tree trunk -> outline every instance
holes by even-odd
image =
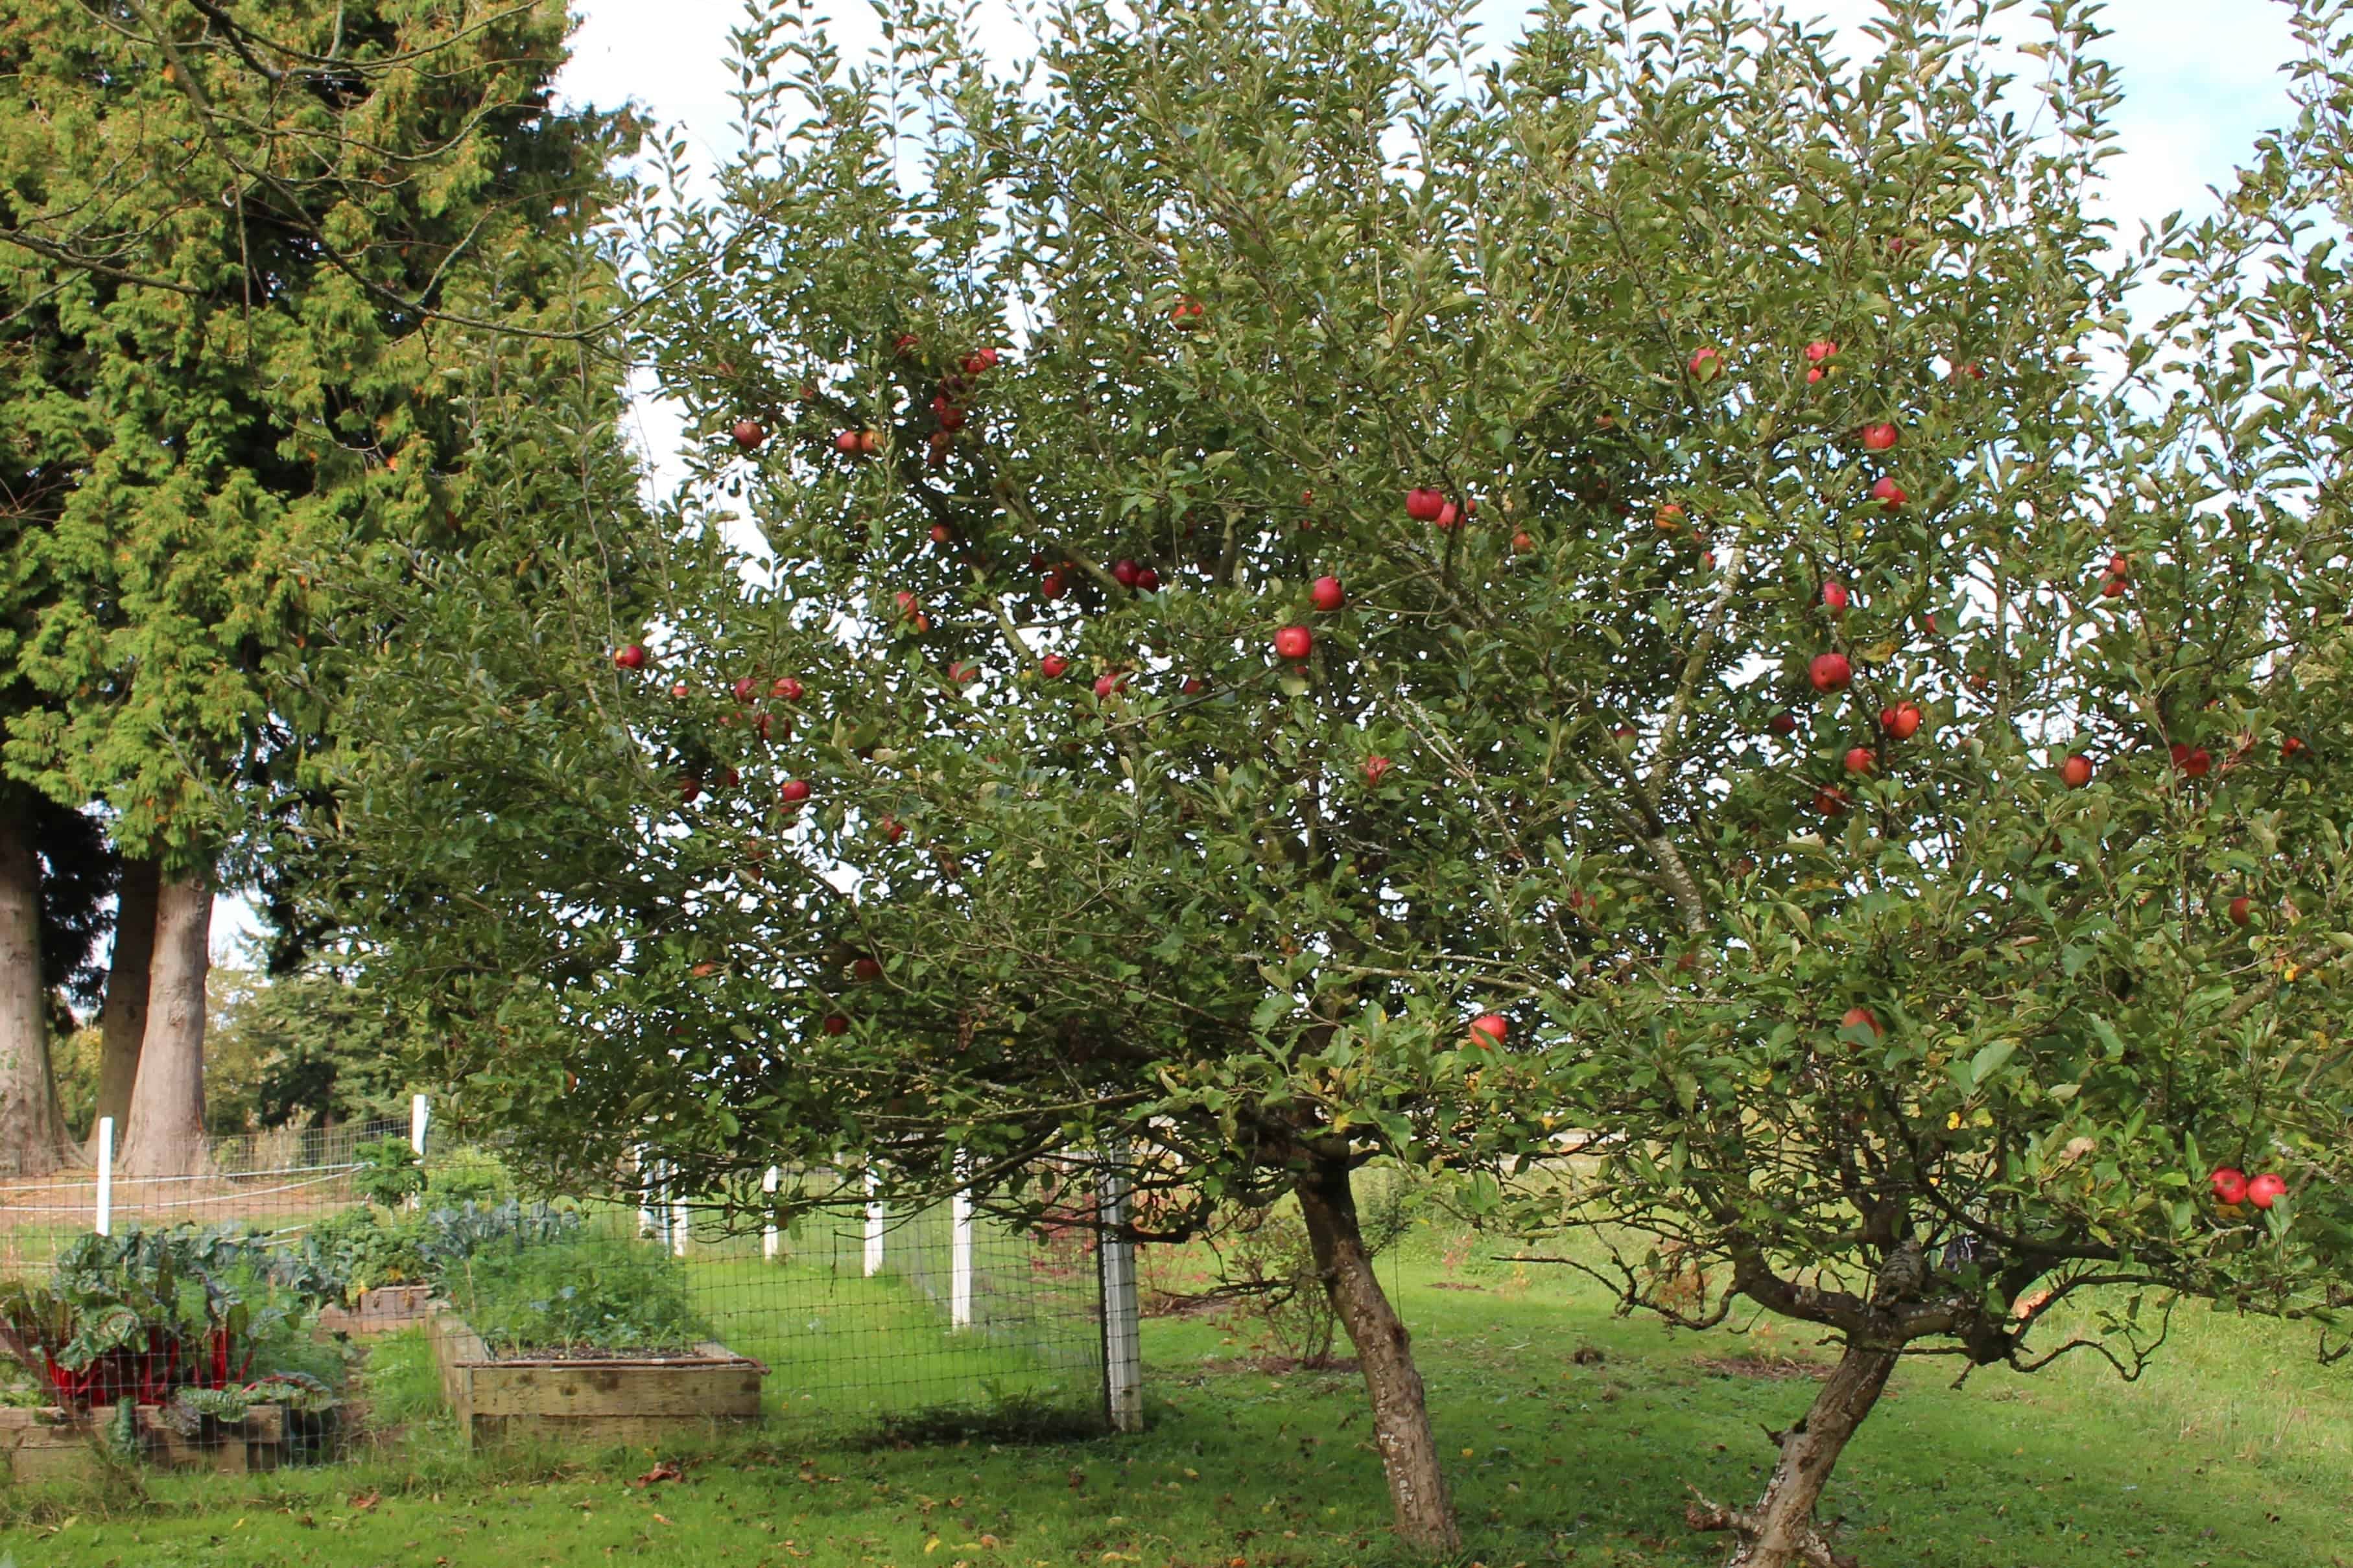
[[[1789,1431],[1776,1435],[1781,1457],[1757,1508],[1743,1513],[1701,1500],[1687,1507],[1686,1521],[1694,1530],[1729,1530],[1739,1538],[1726,1568],[1786,1568],[1801,1563],[1812,1568],[1855,1568],[1853,1558],[1833,1552],[1814,1521],[1814,1508],[1842,1450],[1878,1400],[1899,1358],[1894,1351],[1849,1346],[1804,1418]]]
[[[94,1156],[100,1118],[113,1117],[119,1140],[126,1129],[148,1009],[150,971],[154,947],[160,867],[151,858],[123,860],[118,888],[118,904],[112,949],[100,1018],[100,1057],[95,1110],[88,1137]]]
[[[1451,1555],[1460,1550],[1461,1539],[1427,1413],[1423,1384],[1410,1353],[1409,1334],[1379,1285],[1360,1230],[1348,1165],[1344,1162],[1320,1162],[1294,1184],[1320,1276],[1357,1354],[1371,1403],[1376,1440],[1395,1510],[1397,1531],[1409,1545],[1431,1555]]]
[[[0,1173],[26,1175],[47,1174],[59,1167],[68,1141],[60,1118],[48,1047],[40,946],[40,869],[23,816],[13,804],[0,800]]]
[[[208,879],[200,876],[187,879],[164,879],[159,884],[147,1016],[120,1161],[121,1173],[130,1178],[197,1173],[204,1166],[205,1101],[203,1053],[212,893]]]

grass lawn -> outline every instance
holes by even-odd
[[[1188,1318],[1147,1322],[1152,1429],[1143,1436],[1031,1447],[966,1444],[894,1449],[725,1438],[607,1454],[466,1456],[432,1413],[438,1402],[420,1337],[387,1342],[371,1368],[377,1420],[398,1428],[356,1463],[248,1478],[151,1477],[142,1495],[0,1489],[0,1539],[22,1568],[303,1563],[472,1568],[614,1563],[719,1568],[1303,1568],[1396,1562],[1358,1386],[1352,1375],[1258,1371],[1250,1320]],[[2353,1373],[2315,1367],[2310,1339],[2274,1326],[2201,1315],[2185,1321],[2147,1380],[2122,1386],[2094,1361],[2068,1361],[2036,1378],[1981,1371],[1958,1393],[1946,1361],[1907,1364],[1833,1483],[1827,1509],[1868,1568],[2265,1564],[2276,1568],[2353,1568]],[[1788,1423],[1810,1398],[1806,1341],[1788,1331],[1692,1337],[1609,1317],[1599,1298],[1559,1278],[1397,1266],[1470,1542],[1469,1557],[1496,1568],[1552,1563],[1643,1568],[1717,1562],[1723,1543],[1688,1534],[1680,1521],[1685,1485],[1746,1501],[1770,1456],[1759,1428]],[[632,1486],[657,1457],[682,1461],[683,1479]]]

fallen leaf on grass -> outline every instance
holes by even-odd
[[[655,1522],[669,1526],[673,1523],[659,1512],[655,1512],[651,1516]]]
[[[380,1500],[380,1493],[375,1491],[350,1495],[347,1499],[348,1507],[363,1510],[374,1508]]]
[[[682,1471],[677,1464],[666,1460],[657,1463],[649,1470],[630,1482],[633,1487],[641,1489],[661,1482],[677,1480],[682,1479]]]

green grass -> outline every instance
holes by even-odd
[[[1357,1382],[1349,1374],[1259,1372],[1250,1320],[1190,1318],[1147,1322],[1152,1429],[1143,1436],[1025,1447],[975,1442],[905,1448],[826,1446],[778,1435],[665,1445],[686,1479],[635,1488],[654,1452],[463,1454],[439,1415],[421,1339],[387,1342],[369,1366],[369,1395],[378,1423],[400,1428],[352,1464],[243,1479],[153,1476],[141,1496],[0,1491],[0,1533],[21,1563],[161,1568],[182,1564],[439,1564],[460,1568],[616,1563],[782,1568],[1364,1568],[1395,1560]],[[2186,1321],[2146,1381],[2120,1386],[2093,1362],[2069,1361],[2035,1378],[1982,1370],[1958,1393],[1946,1362],[1908,1363],[1833,1482],[1826,1510],[1870,1568],[2353,1566],[2353,1375],[2313,1367],[2310,1341],[2275,1326],[2204,1316]],[[1727,1371],[1725,1357],[1772,1365],[1815,1353],[1793,1331],[1694,1336],[1610,1317],[1598,1297],[1548,1273],[1456,1271],[1426,1261],[1397,1267],[1473,1558],[1485,1563],[1648,1568],[1719,1562],[1723,1543],[1689,1535],[1680,1519],[1686,1482],[1719,1498],[1746,1498],[1771,1456],[1759,1431],[1791,1420],[1811,1394],[1810,1381]]]

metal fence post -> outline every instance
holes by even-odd
[[[95,1234],[101,1237],[111,1236],[112,1181],[115,1133],[114,1118],[101,1117],[99,1121],[94,1223]]]
[[[1117,1156],[1106,1160],[1099,1173],[1100,1262],[1103,1306],[1105,1402],[1110,1425],[1119,1432],[1135,1432],[1143,1429],[1140,1347],[1140,1312],[1133,1240],[1128,1232],[1129,1191],[1126,1174]]]
[[[775,1261],[779,1255],[781,1247],[781,1234],[771,1205],[763,1232],[763,1260]],[[771,1165],[765,1171],[763,1180],[763,1193],[772,1196],[778,1189],[780,1182],[780,1169]]]
[[[424,1093],[419,1092],[412,1094],[410,1126],[410,1146],[421,1168],[425,1157],[430,1116],[428,1097]],[[421,1207],[422,1192],[410,1194],[406,1206],[413,1210]]]
[[[886,1215],[885,1205],[871,1196],[879,1185],[878,1178],[870,1171],[865,1177],[866,1188],[870,1195],[866,1205],[863,1240],[863,1271],[865,1276],[873,1277],[881,1271],[884,1260],[884,1229]]]

